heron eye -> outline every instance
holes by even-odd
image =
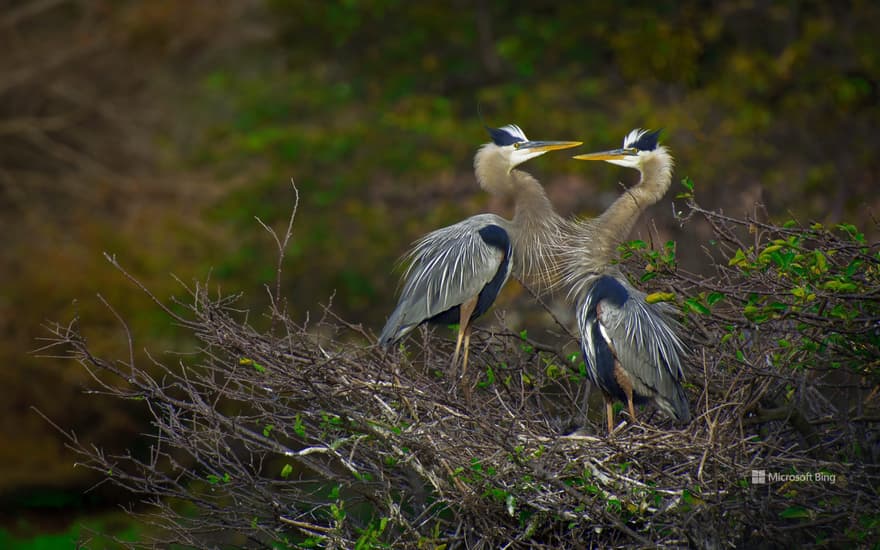
[[[520,147],[520,142],[514,142],[513,147],[514,145],[514,149],[519,149]]]

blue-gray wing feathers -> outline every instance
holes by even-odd
[[[390,316],[379,338],[379,344],[386,346],[397,341],[423,322],[478,295],[497,273],[507,252],[487,244],[480,235],[479,230],[493,224],[506,229],[510,223],[495,214],[481,214],[466,219],[456,224],[433,231],[416,242],[413,248],[404,258],[411,263],[404,276],[405,281],[397,306]]]
[[[626,298],[620,304],[615,300],[605,299],[596,292],[597,284],[588,285],[577,309],[579,330],[584,339],[583,347],[588,370],[592,380],[599,381],[602,377],[598,371],[599,362],[594,324],[598,323],[600,336],[607,342],[620,365],[631,378],[635,392],[644,397],[653,398],[660,407],[682,422],[690,421],[689,407],[681,383],[684,379],[681,358],[686,349],[676,331],[676,323],[667,316],[662,304],[647,304],[646,296],[626,283],[622,278],[616,280],[625,290]]]

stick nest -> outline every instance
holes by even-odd
[[[859,293],[818,290],[826,312],[843,303],[857,311],[849,322],[811,311],[794,312],[793,280],[773,269],[748,271],[728,260],[737,249],[757,265],[763,249],[792,230],[728,218],[692,207],[720,236],[713,276],[696,276],[634,253],[623,268],[637,280],[651,260],[660,276],[637,285],[699,299],[683,319],[690,348],[687,389],[695,420],[683,430],[649,409],[635,425],[622,421],[613,435],[605,435],[598,406],[591,407],[581,359],[508,330],[475,332],[468,372],[459,380],[450,379],[451,341],[425,331],[388,353],[373,345],[374,335],[326,312],[314,323],[294,323],[275,297],[258,331],[230,297],[210,294],[205,286],[188,287],[189,300],[172,308],[155,302],[194,342],[190,350],[113,360],[93,355],[76,322],[53,325],[50,345],[90,369],[98,391],[143,404],[152,422],[148,452],[112,454],[66,433],[82,463],[143,498],[137,513],[161,529],[146,546],[174,542],[194,547],[305,547],[516,548],[869,544],[878,534],[877,343],[880,322],[876,247],[801,229],[803,250],[825,250],[828,269],[863,257]],[[757,293],[789,306],[788,313],[760,320],[743,311]],[[823,349],[783,356],[810,339],[827,343]]]

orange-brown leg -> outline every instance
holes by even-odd
[[[458,332],[456,346],[451,365],[451,374],[454,379],[456,372],[456,368],[461,347],[463,339],[464,329],[460,324]]]
[[[467,368],[469,353],[469,344],[471,332],[471,325],[469,324],[466,329],[464,335],[464,347],[462,369],[462,376],[464,376]]]
[[[613,417],[613,402],[611,396],[603,391],[603,396],[605,401],[606,417],[608,432],[610,435],[613,431],[614,424]]]
[[[614,362],[614,376],[619,385],[624,392],[626,399],[629,414],[633,423],[636,422],[636,418],[633,400],[633,386],[630,378],[617,361]]]
[[[477,304],[477,297],[475,297],[461,304],[460,309],[460,317],[458,339],[456,350],[453,360],[453,375],[455,375],[459,352],[462,342],[464,347],[463,354],[463,375],[467,364],[469,348],[470,332],[470,318]]]
[[[633,423],[637,423],[636,412],[635,414],[633,399],[632,394],[632,390],[627,391],[627,398],[628,410],[633,422]]]

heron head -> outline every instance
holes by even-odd
[[[528,139],[521,128],[514,123],[500,128],[487,128],[492,140],[498,151],[507,161],[509,171],[524,162],[542,155],[549,151],[566,149],[578,146],[583,142],[571,141],[532,141]]]
[[[594,153],[574,156],[573,159],[584,160],[601,160],[618,165],[631,168],[640,169],[644,161],[658,149],[658,141],[660,130],[654,131],[634,129],[625,136],[622,148]]]

